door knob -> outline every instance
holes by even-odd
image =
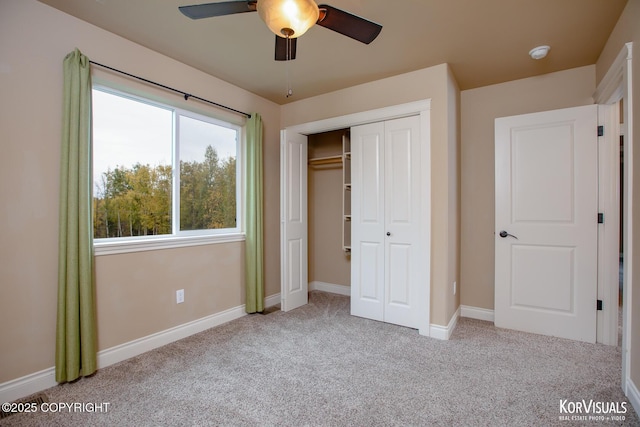
[[[499,236],[502,238],[507,238],[505,237],[510,236],[516,239],[519,239],[516,236],[509,233],[503,230],[501,232],[500,230]]]
[[[389,232],[386,233],[387,236],[391,236],[391,233]]]

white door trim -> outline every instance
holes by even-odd
[[[419,114],[430,111],[431,99],[424,100],[361,112],[346,115],[292,126],[285,128],[289,131],[307,135],[317,133],[347,128],[358,125],[382,121]]]
[[[623,225],[623,243],[626,261],[632,259],[632,194],[633,174],[632,155],[633,145],[632,100],[630,96],[632,89],[631,73],[632,69],[632,48],[633,44],[629,41],[622,49],[598,86],[593,96],[595,102],[599,104],[612,104],[624,98],[623,121],[626,127],[624,144],[623,209],[622,217]],[[630,378],[630,357],[629,350],[632,338],[629,327],[631,318],[631,306],[627,303],[631,299],[632,287],[632,266],[630,262],[624,262],[623,281],[623,323],[622,346],[622,389],[626,396],[629,392]],[[611,251],[618,253],[618,248],[607,245],[602,255],[603,260],[612,260],[614,256]],[[608,165],[608,174],[614,173],[615,167]],[[612,207],[616,211],[619,216],[619,207]]]
[[[617,108],[615,104],[598,104],[598,125],[604,127],[604,135],[598,138],[598,212],[604,214],[604,223],[598,226],[598,299],[603,302],[603,310],[597,312],[597,342],[606,345],[618,345],[619,261],[620,200],[619,195],[620,189],[619,180],[620,168],[619,127],[616,123],[618,116],[616,112]]]
[[[426,99],[418,101],[330,118],[286,127],[285,131],[306,135],[347,128],[352,126],[388,120],[419,114],[421,126],[420,133],[423,141],[430,142],[430,119],[431,99]],[[430,185],[425,185],[422,191],[423,205],[427,207],[423,212],[424,225],[423,230],[423,236],[430,242],[431,208],[430,210],[431,194]],[[427,282],[422,299],[424,303],[423,323],[419,328],[419,333],[426,336],[430,336],[430,281]],[[424,178],[430,178],[431,172],[430,143],[426,143],[422,152],[422,161],[424,166],[421,172]],[[424,270],[429,272],[430,278],[430,243],[426,246],[427,251]],[[286,267],[281,259],[281,272]]]

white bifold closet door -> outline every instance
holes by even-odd
[[[430,243],[422,241],[422,191],[420,120],[419,115],[387,121],[351,127],[352,173],[352,201],[351,314],[362,317],[419,329],[427,299],[423,298],[424,289],[428,289],[428,277],[421,277],[421,264],[424,265],[425,247]]]

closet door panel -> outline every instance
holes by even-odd
[[[388,286],[385,291],[387,296],[387,304],[399,306],[405,308],[409,306],[411,293],[409,284],[411,283],[410,276],[411,276],[410,259],[411,246],[400,244],[389,244],[387,276],[387,284],[394,284],[394,286]]]
[[[389,138],[386,142],[386,156],[389,172],[385,178],[387,203],[388,209],[388,224],[406,224],[411,223],[412,205],[413,201],[411,197],[412,189],[412,165],[411,161],[412,151],[410,130],[402,128],[401,129],[387,133]]]
[[[384,125],[379,123],[353,127],[351,131],[352,171],[352,192],[351,196],[352,222],[351,283],[351,314],[375,320],[383,320],[384,309],[384,188],[382,183],[384,162]]]
[[[420,285],[425,281],[420,276],[422,246],[430,244],[421,240],[422,231],[421,212],[422,201],[421,190],[421,155],[420,120],[417,116],[354,127],[351,131],[352,157],[352,282],[351,313],[355,315],[419,329],[422,310],[427,301],[421,301]]]
[[[385,122],[385,172],[384,176],[385,196],[385,253],[386,257],[385,268],[386,273],[385,294],[385,321],[391,323],[415,328],[419,327],[419,307],[422,302],[418,300],[420,281],[419,273],[421,241],[419,237],[421,224],[420,211],[421,202],[420,189],[420,125],[418,116],[414,116]]]
[[[288,311],[307,304],[308,300],[308,232],[307,209],[307,137],[300,134],[283,131],[281,135],[281,164],[286,166],[281,171],[281,251],[282,255],[281,264],[282,275],[281,285],[282,311]]]
[[[384,260],[384,246],[378,242],[359,242],[360,255],[359,270],[360,280],[358,288],[359,294],[359,299],[367,301],[375,304],[381,306],[383,299],[382,291],[383,287],[382,279],[375,268],[370,267],[383,264]],[[382,320],[381,316],[378,320]]]
[[[383,204],[380,171],[380,159],[382,154],[381,147],[382,142],[379,134],[372,134],[362,136],[361,147],[359,151],[360,165],[357,171],[360,192],[356,195],[359,199],[360,203],[358,207],[362,223],[375,227],[382,226]]]

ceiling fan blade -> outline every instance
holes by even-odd
[[[287,39],[276,35],[275,50],[275,60],[280,61],[295,60],[296,56],[297,38],[291,38]]]
[[[192,19],[199,19],[248,12],[253,12],[257,10],[256,6],[257,1],[231,1],[193,5],[183,6],[179,7],[179,10],[186,16]]]
[[[371,43],[377,37],[383,27],[378,24],[360,17],[328,5],[319,5],[320,13],[320,17],[317,24],[359,41],[366,44]]]

